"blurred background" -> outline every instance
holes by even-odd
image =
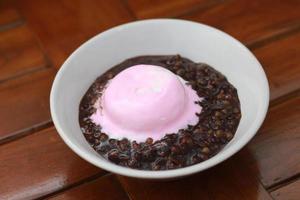
[[[0,199],[42,199],[46,198],[63,199],[226,199],[271,199],[296,200],[300,199],[300,91],[300,0],[126,0],[0,0]],[[60,139],[52,123],[49,110],[49,94],[53,78],[63,62],[75,49],[92,36],[117,25],[137,20],[152,18],[166,18],[184,19],[204,23],[225,31],[245,44],[257,57],[262,64],[268,76],[271,92],[270,110],[267,119],[254,140],[235,156],[214,168],[199,174],[178,180],[162,182],[154,182],[132,179],[111,174],[88,164],[72,152]]]

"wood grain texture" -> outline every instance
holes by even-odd
[[[260,178],[265,187],[269,187],[292,177],[300,173],[300,125],[300,96],[292,99],[270,109],[269,113],[259,133],[250,143],[247,147],[249,151],[241,157],[245,159],[245,164],[253,167],[255,172]]]
[[[289,0],[285,1],[277,0],[255,0],[251,1],[245,0],[231,0],[215,6],[209,9],[182,16],[182,18],[201,22],[216,27],[230,34],[246,44],[250,44],[272,36],[277,35],[300,25],[300,1],[296,0]]]
[[[0,4],[0,143],[43,124],[48,124],[51,120],[49,110],[49,92],[56,70],[49,68],[44,68],[47,64],[44,57],[44,52],[50,60],[52,65],[58,68],[74,49],[94,35],[111,27],[134,20],[132,13],[138,18],[163,17],[182,15],[181,18],[202,22],[214,26],[227,32],[251,47],[266,71],[270,82],[272,100],[299,89],[300,85],[300,50],[300,0],[255,0],[251,1],[243,0],[180,0],[168,1],[156,0],[152,1],[114,0],[108,2],[104,0],[18,0],[14,1],[2,0]],[[46,196],[55,199],[129,199],[171,199],[207,199],[238,200],[271,199],[265,188],[278,188],[271,192],[273,199],[286,200],[299,199],[300,149],[300,99],[299,93],[290,99],[271,108],[264,124],[254,139],[242,150],[230,159],[211,169],[185,178],[169,181],[148,181],[111,175],[91,165],[72,152],[60,138],[53,127],[23,137],[0,146],[0,199],[32,199]]]
[[[49,100],[50,90],[56,71],[52,69],[46,69],[44,70],[38,71],[0,84],[0,139],[11,137],[23,131],[25,131],[39,125],[50,121]]]
[[[259,181],[255,178],[255,174],[250,173],[247,169],[247,166],[240,167],[242,163],[238,161],[236,156],[213,168],[208,170],[188,177],[170,181],[148,181],[123,177],[119,176],[120,181],[129,195],[133,200],[146,199],[197,199],[208,200],[212,199],[235,200],[264,200],[271,199],[269,195],[261,185]]]
[[[38,42],[34,37],[31,32],[26,25],[22,25],[15,28],[9,29],[4,31],[0,31],[0,82],[19,75],[38,69],[45,67],[47,64],[43,53],[39,46]]]
[[[39,38],[46,50],[55,67],[59,68],[65,59],[79,46],[88,39],[93,36],[109,28],[132,20],[132,18],[127,10],[123,6],[120,0],[114,0],[110,1],[102,0],[45,0],[41,1],[29,0],[22,0],[16,5],[27,20],[30,26]]]
[[[299,200],[300,196],[300,181],[298,178],[298,180],[280,188],[270,193],[272,194],[273,199],[278,200]]]
[[[10,8],[2,8],[1,3],[0,6],[0,29],[1,31],[1,27],[6,26],[12,23],[14,23],[21,20],[22,19],[16,9]]]
[[[69,185],[77,182],[85,178],[96,174],[103,173],[101,170],[87,163],[69,149],[56,132],[54,128],[50,128],[25,137],[21,139],[0,146],[0,169],[1,173],[0,180],[1,184],[0,191],[0,199],[8,199],[12,200],[19,199],[33,199],[45,195],[63,188]]]
[[[134,13],[137,18],[140,19],[156,17],[170,17],[182,14],[191,10],[195,9],[195,7],[199,7],[204,4],[215,2],[214,0],[174,0],[170,1],[160,0],[138,0],[140,1],[132,0],[128,0],[128,4],[130,8]]]
[[[111,175],[106,175],[103,177],[97,179],[97,180],[81,185],[80,186],[62,193],[48,199],[55,200],[81,200],[85,199],[92,200],[99,200],[97,199],[106,200],[124,200],[128,199],[128,198],[117,179],[116,179],[114,175],[110,174]]]
[[[289,93],[300,88],[300,31],[287,37],[285,37],[270,43],[264,46],[254,50],[254,54],[255,54],[265,70],[269,81],[271,93],[271,100],[272,100]]]

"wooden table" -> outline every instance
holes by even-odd
[[[67,199],[211,199],[234,200],[255,199],[300,200],[300,54],[300,0],[175,0],[171,1],[159,0],[16,0],[1,0],[0,5],[0,199],[33,199],[38,198]],[[69,54],[82,43],[92,36],[113,26],[139,19],[169,17],[186,19],[201,22],[218,28],[230,34],[248,46],[261,62],[267,74],[271,89],[271,101],[268,115],[262,127],[252,141],[238,153],[228,160],[217,166],[204,172],[179,180],[160,182],[145,181],[114,175],[95,167],[81,159],[63,143],[52,124],[49,109],[49,92],[55,73]]]

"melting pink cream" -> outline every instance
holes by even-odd
[[[176,133],[180,129],[187,128],[187,125],[195,125],[198,121],[196,114],[201,112],[201,107],[194,102],[202,100],[191,87],[185,84],[184,80],[167,69],[158,66],[150,65],[135,65],[121,72],[108,82],[107,86],[100,100],[94,105],[97,109],[96,113],[91,116],[92,121],[102,127],[102,131],[109,135],[112,138],[121,139],[125,137],[131,140],[135,140],[139,142],[145,141],[149,136],[155,140],[159,140],[167,133]]]

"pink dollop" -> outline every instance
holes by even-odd
[[[140,143],[150,137],[156,140],[160,140],[166,133],[175,133],[180,129],[186,128],[188,124],[193,125],[197,124],[198,120],[196,113],[201,113],[201,106],[194,102],[202,100],[191,87],[185,84],[184,80],[170,71],[162,67],[151,65],[136,65],[122,71],[108,82],[107,86],[102,96],[95,105],[97,109],[96,113],[91,116],[92,121],[96,124],[101,126],[103,131],[112,138],[120,139],[125,137],[131,140],[135,140]]]

